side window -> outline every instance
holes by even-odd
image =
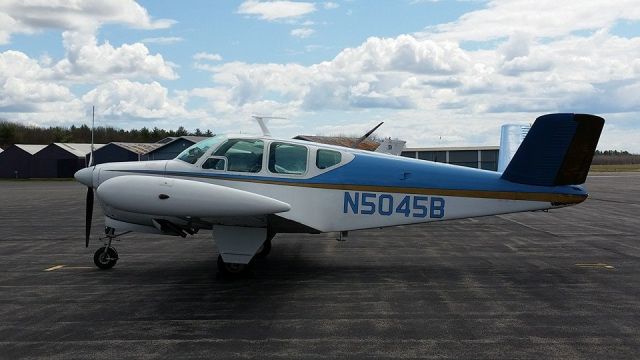
[[[226,160],[224,159],[226,158],[213,156],[213,157],[208,158],[202,165],[203,170],[204,169],[221,170],[225,170]]]
[[[262,168],[262,163],[264,147],[264,143],[260,140],[244,139],[231,139],[219,147],[214,154],[217,157],[225,157],[227,160],[227,170],[237,172],[248,172],[252,173],[259,172]],[[216,162],[216,166],[222,166],[224,169],[224,164],[218,165]]]
[[[282,143],[272,143],[270,147],[269,158],[269,169],[272,173],[289,174],[302,174],[306,172],[307,164],[307,157],[308,151],[305,146]]]
[[[337,151],[318,149],[316,157],[316,166],[320,169],[325,169],[340,163],[341,159],[341,153]]]

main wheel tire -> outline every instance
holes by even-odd
[[[272,245],[270,240],[266,240],[260,247],[255,255],[255,258],[266,258],[269,253],[270,253]]]
[[[221,255],[219,255],[217,261],[217,266],[220,273],[226,276],[236,277],[244,275],[248,272],[249,264],[244,264],[230,263],[224,262]]]
[[[105,247],[101,247],[95,252],[94,257],[94,264],[99,268],[105,270],[112,268],[116,263],[118,259],[118,254],[114,247],[109,247],[105,254]]]

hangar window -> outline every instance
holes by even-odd
[[[225,139],[224,137],[215,137],[204,140],[193,145],[181,152],[176,158],[180,160],[191,164],[195,164],[202,155],[210,148]]]
[[[269,170],[274,173],[285,174],[302,174],[306,172],[307,164],[307,157],[308,151],[305,146],[275,142],[270,145],[269,160]]]
[[[418,154],[418,159],[431,161],[436,162],[445,163],[446,161],[446,151],[419,151]]]
[[[469,167],[476,168],[478,167],[478,150],[449,150],[449,163],[456,165]]]
[[[498,155],[498,150],[482,150],[481,153],[481,168],[487,170],[497,171]]]
[[[263,141],[250,139],[232,139],[224,143],[215,151],[214,155],[220,157],[225,157],[227,160],[227,170],[229,171],[257,173],[262,169],[262,164],[264,145]]]
[[[316,166],[320,169],[325,169],[335,165],[341,162],[341,153],[337,151],[318,149],[316,157]]]

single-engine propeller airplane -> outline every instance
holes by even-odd
[[[111,244],[114,238],[129,232],[143,232],[186,237],[203,229],[211,229],[219,252],[218,268],[224,274],[242,274],[255,257],[264,257],[270,252],[272,238],[278,233],[308,233],[339,232],[341,236],[352,230],[383,227],[556,208],[580,203],[588,197],[583,187],[605,120],[595,115],[563,113],[542,116],[537,119],[507,167],[502,173],[296,140],[272,138],[266,130],[263,136],[214,136],[189,147],[173,160],[109,163],[87,167],[76,172],[75,179],[87,186],[86,243],[88,247],[95,189],[105,215],[105,245],[95,252],[94,261],[101,270],[115,266],[119,256]]]

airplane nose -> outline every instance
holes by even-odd
[[[89,187],[92,187],[93,183],[93,172],[94,168],[92,167],[87,167],[89,168],[84,168],[79,170],[74,174],[74,178],[79,182]]]

